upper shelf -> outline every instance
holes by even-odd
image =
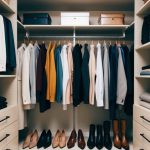
[[[14,13],[15,11],[11,8],[12,7],[3,0],[0,0],[0,13]]]
[[[150,15],[150,0],[148,0],[140,9],[137,13],[137,15],[144,16],[148,15],[149,13]]]
[[[50,34],[51,35],[66,35],[66,31],[67,33],[67,35],[73,35],[73,32],[75,28],[76,34],[77,35],[81,35],[79,36],[86,35],[118,35],[124,34],[122,33],[130,26],[128,25],[97,25],[79,26],[71,26],[53,25],[24,25],[25,29],[32,35],[36,35],[40,33],[45,35],[45,36]]]
[[[150,50],[150,42],[147,43],[135,49],[138,51],[149,50]]]

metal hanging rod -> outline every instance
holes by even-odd
[[[40,39],[46,38],[61,39],[62,37],[62,39],[66,38],[70,38],[83,39],[101,39],[99,38],[108,39],[118,39],[125,38],[124,34],[123,36],[29,36],[29,38],[36,38],[34,39],[39,38],[39,39],[42,38]]]

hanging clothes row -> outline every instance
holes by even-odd
[[[102,45],[99,41],[96,45],[90,43],[90,47],[86,42],[83,47],[82,45],[78,43],[73,47],[71,42],[62,45],[55,42],[50,42],[47,49],[44,43],[38,45],[37,41],[34,45],[31,43],[27,46],[23,45],[17,50],[23,52],[20,56],[20,61],[22,61],[22,69],[20,68],[22,76],[22,89],[23,105],[28,105],[35,104],[37,99],[40,105],[40,112],[43,112],[50,108],[50,104],[54,102],[62,103],[63,107],[63,111],[67,109],[67,105],[72,103],[75,107],[79,105],[82,101],[86,104],[96,105],[98,107],[103,107],[110,110],[110,117],[115,119],[115,113],[117,104],[123,106],[127,100],[128,95],[132,95],[133,90],[131,84],[132,84],[131,67],[131,62],[130,51],[126,44],[120,44],[108,45],[104,41]]]

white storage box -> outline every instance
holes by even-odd
[[[89,12],[61,12],[61,25],[65,25],[76,26],[89,25]]]

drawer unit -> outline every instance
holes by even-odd
[[[4,129],[0,132],[0,148],[3,148],[7,145],[16,137],[17,137],[18,133],[18,122],[14,122],[14,123]]]
[[[0,131],[4,128],[6,127],[17,120],[18,120],[18,110],[17,106],[11,106],[13,107],[9,107],[4,109],[0,111]]]
[[[18,137],[16,137],[9,143],[8,144],[5,148],[1,149],[3,150],[18,150]]]
[[[136,121],[149,130],[150,130],[150,110],[141,106],[134,105],[134,120]]]
[[[135,121],[133,123],[133,137],[139,141],[141,144],[142,142],[142,144],[145,148],[149,148],[150,146],[150,131],[145,128]]]

